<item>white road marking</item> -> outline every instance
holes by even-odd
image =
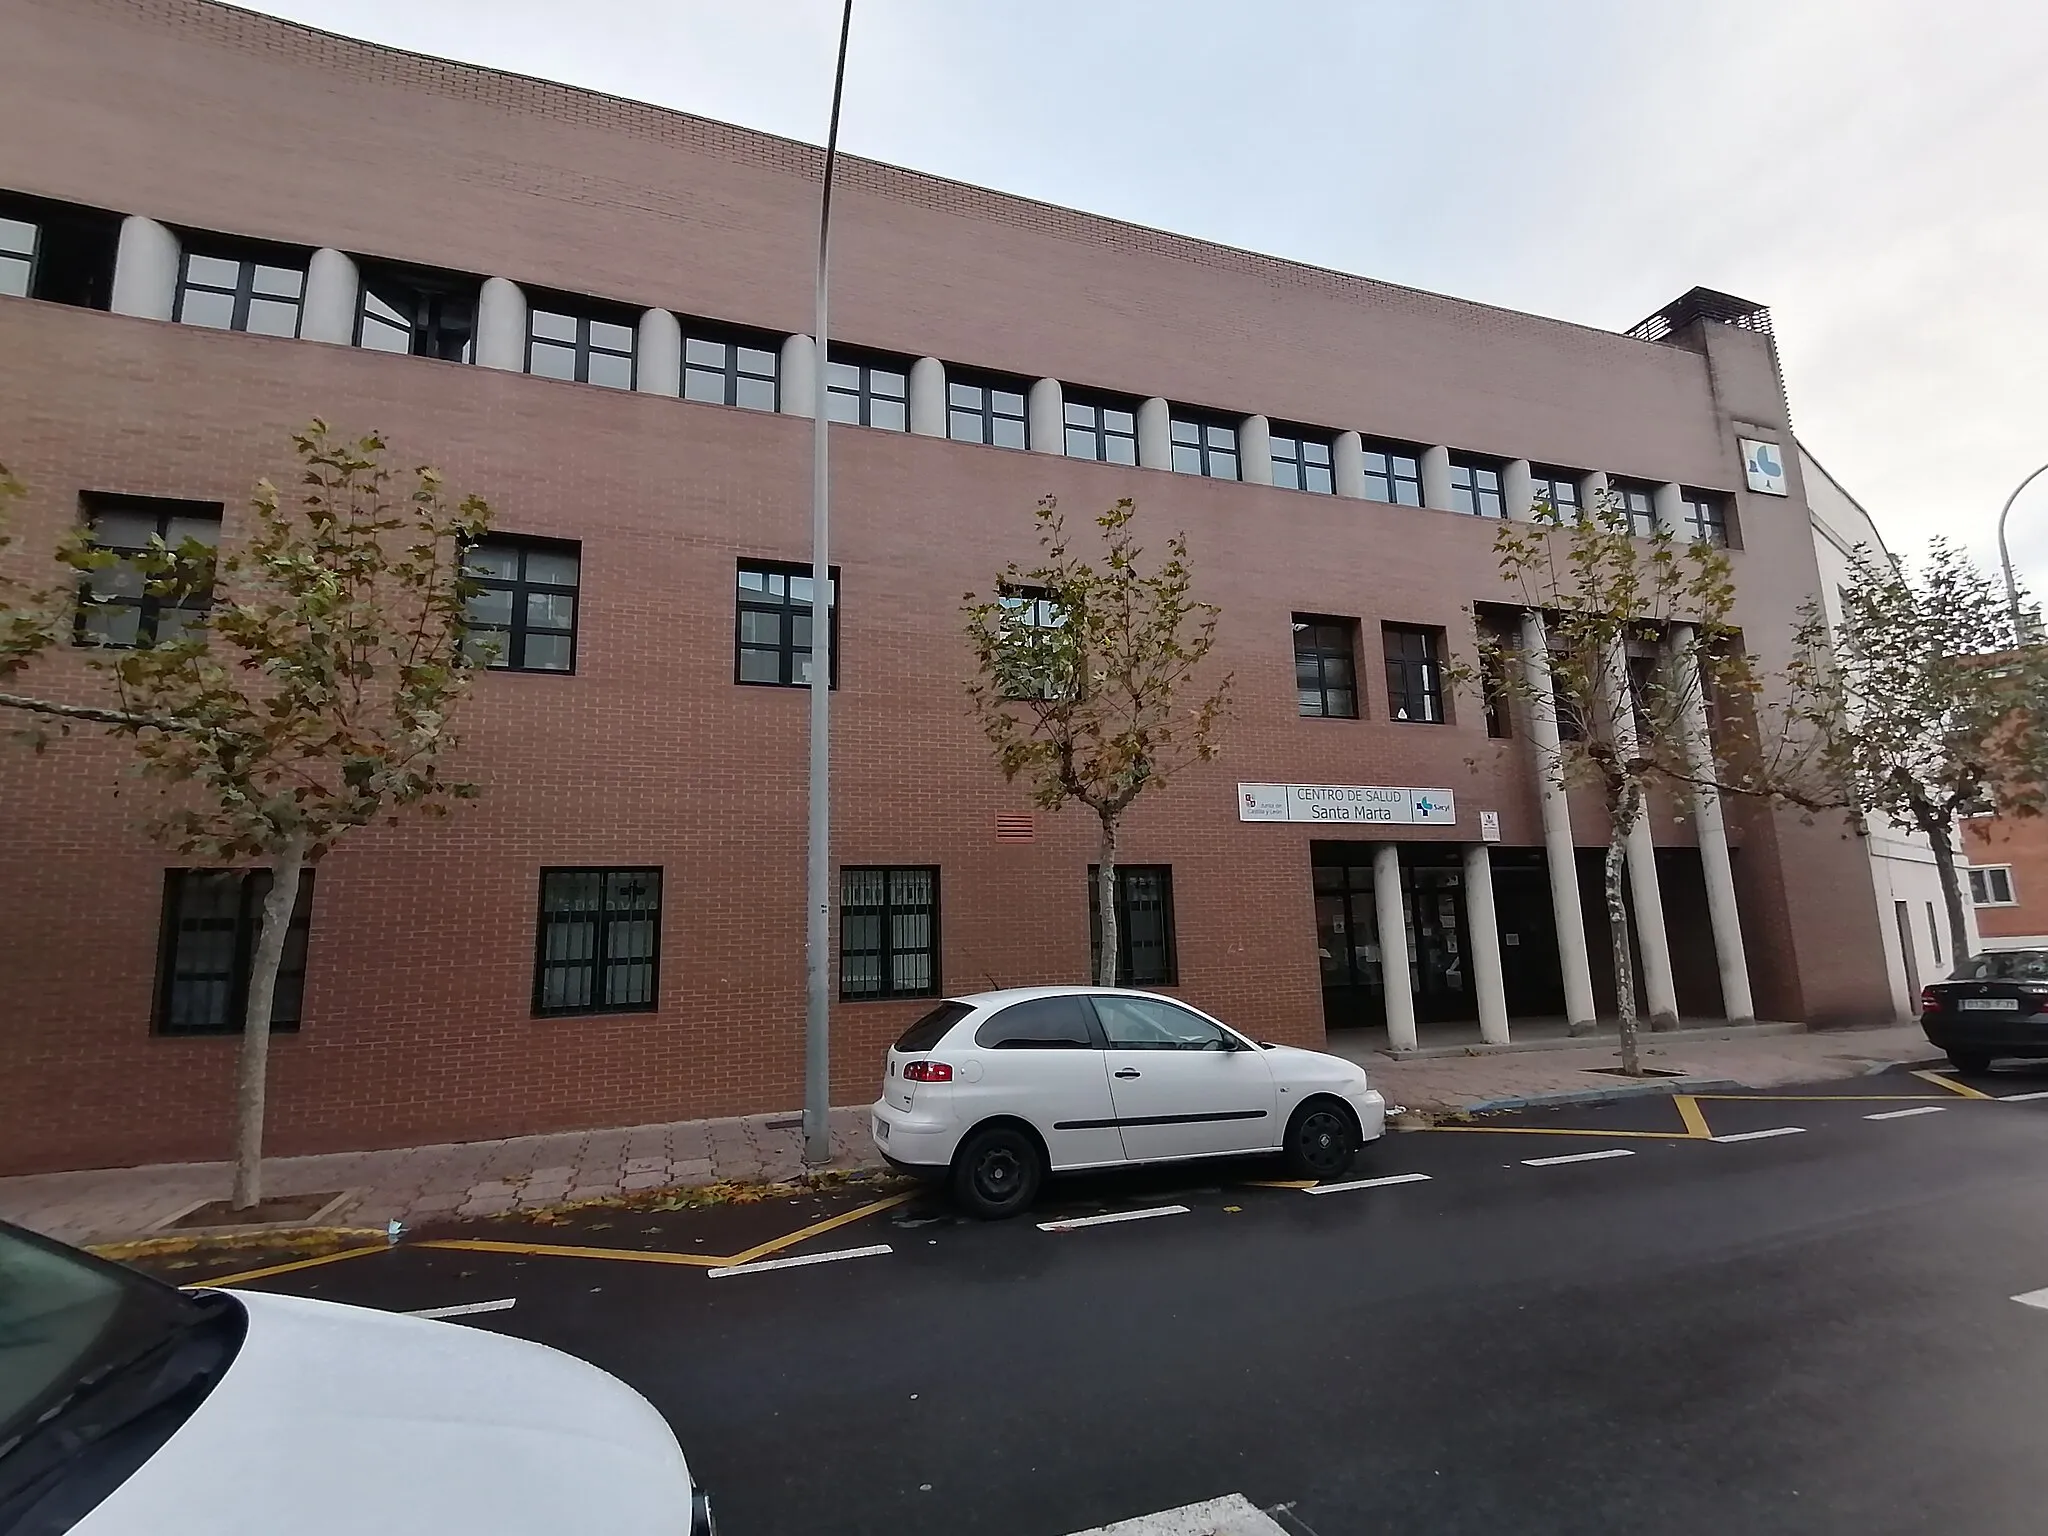
[[[1407,1173],[1329,1184],[1321,1184],[1308,1188],[1305,1193],[1313,1195],[1319,1195],[1430,1180],[1432,1176],[1424,1173]]]
[[[1169,1215],[1190,1213],[1191,1208],[1178,1204],[1131,1211],[1106,1213],[1093,1216],[1038,1223],[1040,1230],[1051,1232],[1063,1232],[1100,1225],[1113,1224]]]
[[[1736,1143],[1804,1133],[1806,1128],[1789,1126],[1713,1136],[1712,1140],[1718,1143]]]
[[[496,1300],[425,1309],[409,1312],[404,1315],[428,1319],[445,1319],[510,1309],[516,1305],[516,1297]]]
[[[1522,1160],[1525,1166],[1541,1167],[1626,1157],[1636,1155],[1633,1149],[1616,1148],[1597,1151]]]
[[[2018,1303],[2039,1309],[2048,1310],[2048,1287],[2015,1295],[2009,1298]]]
[[[1073,1536],[1286,1536],[1286,1529],[1240,1494],[1231,1494],[1224,1497],[1073,1533]]]
[[[2024,1102],[2048,1099],[2048,1090],[1997,1096],[2001,1102]]]
[[[1866,1114],[1863,1118],[1874,1121],[1889,1120],[1941,1112],[1947,1109],[1948,1105],[1923,1105],[1899,1110]]]
[[[707,1269],[707,1276],[714,1279],[752,1273],[803,1267],[836,1261],[888,1254],[894,1250],[887,1244],[878,1244],[864,1247],[746,1263],[746,1264]]]

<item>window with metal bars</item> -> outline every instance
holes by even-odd
[[[1703,542],[1716,547],[1725,547],[1730,543],[1725,499],[1716,493],[1686,489],[1681,492],[1682,512],[1685,522],[1683,533],[1688,543]]]
[[[189,325],[284,337],[296,337],[299,332],[307,256],[282,249],[246,250],[220,246],[188,248],[182,254],[174,320]]]
[[[1117,865],[1115,872],[1115,894],[1118,935],[1117,984],[1132,987],[1166,986],[1176,984],[1177,966],[1171,867],[1163,865]],[[1088,877],[1091,942],[1091,975],[1098,974],[1101,946],[1099,866],[1089,866]]]
[[[1473,459],[1453,457],[1449,466],[1452,502],[1454,509],[1472,515],[1499,519],[1506,514],[1501,471],[1497,464]]]
[[[537,306],[530,311],[527,372],[538,376],[628,390],[635,386],[637,319],[620,310],[575,310]]]
[[[779,408],[779,352],[765,337],[741,334],[687,320],[684,325],[684,370],[681,395],[687,399],[773,412]]]
[[[82,499],[92,545],[115,556],[113,562],[82,575],[73,635],[76,644],[118,648],[146,647],[183,638],[189,625],[210,608],[211,586],[183,583],[184,565],[164,570],[156,545],[174,555],[189,539],[212,550],[219,542],[223,512],[219,504],[87,493]]]
[[[571,673],[575,670],[581,545],[565,541],[492,536],[471,547],[464,555],[464,577],[476,588],[466,601],[464,647],[473,660],[501,670]]]
[[[952,440],[1019,449],[1027,447],[1027,391],[1022,382],[948,372],[948,435]]]
[[[1379,501],[1419,507],[1423,504],[1420,472],[1420,450],[1407,445],[1367,441],[1363,455],[1367,498]]]
[[[274,879],[271,870],[173,869],[165,873],[153,1031],[161,1035],[235,1035],[243,1030],[253,958],[264,903]],[[270,1024],[273,1032],[294,1032],[301,1022],[314,877],[311,869],[302,871],[273,993]]]
[[[1064,404],[1064,451],[1068,457],[1132,465],[1137,463],[1135,404],[1124,400],[1068,392]]]
[[[1580,521],[1582,514],[1579,477],[1565,470],[1536,467],[1531,471],[1532,493],[1532,511],[1548,504],[1561,523],[1569,524]]]
[[[1294,651],[1299,713],[1305,717],[1356,719],[1360,714],[1355,662],[1358,625],[1357,619],[1297,614],[1293,616]]]
[[[735,682],[767,686],[809,686],[813,648],[813,582],[811,566],[783,562],[741,561],[737,576]],[[836,601],[838,567],[831,570],[830,619],[831,686],[837,687],[839,652]]]
[[[473,361],[475,323],[480,280],[453,274],[427,271],[374,262],[363,262],[355,343],[361,348],[468,363]]]
[[[1333,494],[1333,439],[1327,435],[1318,435],[1307,429],[1286,427],[1273,429],[1271,437],[1272,483],[1277,486],[1323,494]]]
[[[846,867],[841,870],[840,995],[845,1001],[936,996],[940,989],[939,948],[939,868],[915,867]]]
[[[533,1008],[535,1016],[548,1016],[655,1011],[658,998],[662,869],[652,868],[562,868],[541,870]]]
[[[1237,426],[1234,420],[1176,409],[1170,417],[1170,465],[1175,472],[1233,481],[1240,479]]]
[[[907,369],[896,361],[853,357],[842,354],[833,358],[827,366],[827,405],[829,420],[896,431],[907,431]]]
[[[1444,723],[1440,653],[1440,630],[1415,626],[1383,625],[1383,639],[1387,678],[1389,718],[1396,721],[1416,723]]]

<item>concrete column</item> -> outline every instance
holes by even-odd
[[[1523,661],[1531,690],[1530,737],[1536,760],[1549,880],[1570,1033],[1577,1035],[1593,1032],[1596,1020],[1574,842],[1561,769],[1562,763],[1546,631],[1540,613],[1524,612],[1521,630]]]
[[[1171,470],[1170,409],[1168,402],[1162,398],[1154,397],[1142,401],[1136,414],[1138,460],[1141,467]]]
[[[1663,483],[1656,486],[1653,493],[1653,509],[1658,526],[1680,540],[1684,540],[1686,527],[1682,490],[1677,483]]]
[[[1755,1013],[1736,898],[1723,807],[1710,781],[1694,788],[1694,823],[1703,869],[1725,1013],[1731,1022],[1752,1023]],[[1692,625],[1673,625],[1670,635],[1674,663],[1680,668],[1679,685],[1684,690],[1686,738],[1689,758],[1697,778],[1711,781],[1715,770],[1705,705],[1693,649],[1696,642]]]
[[[1454,510],[1450,476],[1449,451],[1447,447],[1437,445],[1424,448],[1420,461],[1423,501],[1424,507],[1442,510]]]
[[[1361,435],[1353,430],[1337,433],[1333,446],[1333,478],[1336,495],[1363,500],[1366,495],[1364,453]]]
[[[1414,1050],[1418,1041],[1407,945],[1406,905],[1401,885],[1397,845],[1383,843],[1373,846],[1374,893],[1386,1018],[1391,1050]]]
[[[1671,957],[1648,809],[1645,805],[1626,837],[1626,868],[1640,956],[1647,1016],[1652,1030],[1674,1030],[1679,1022]],[[1614,744],[1624,760],[1636,756],[1637,740],[1633,704],[1627,682],[1625,646],[1617,640],[1609,654],[1601,693],[1611,718]]]
[[[1470,966],[1478,1008],[1480,1030],[1484,1043],[1508,1045],[1510,1036],[1503,975],[1501,945],[1492,883],[1489,848],[1483,843],[1465,845],[1462,851]]]
[[[816,385],[817,351],[814,339],[806,334],[798,333],[785,338],[779,353],[779,397],[781,413],[808,418],[813,416]]]
[[[1272,457],[1270,421],[1265,415],[1250,415],[1241,420],[1238,430],[1240,479],[1247,484],[1272,485]]]
[[[1503,470],[1502,479],[1505,516],[1511,520],[1529,520],[1534,498],[1533,476],[1529,461],[1517,459],[1508,461]]]
[[[304,339],[343,345],[354,344],[360,280],[355,262],[343,252],[330,248],[318,248],[310,256],[306,277],[299,335]]]
[[[1595,470],[1586,474],[1580,481],[1580,502],[1585,514],[1590,517],[1597,511],[1609,488],[1609,478],[1605,472]]]
[[[936,358],[922,357],[914,361],[908,374],[908,426],[912,434],[936,437],[947,437],[947,391],[944,365]]]
[[[480,366],[518,372],[525,372],[529,312],[526,297],[517,284],[498,276],[484,279],[479,293],[475,353],[476,363]]]
[[[641,314],[637,329],[635,391],[674,397],[681,395],[683,361],[683,344],[680,323],[674,314],[664,309],[650,308]]]
[[[1031,450],[1064,456],[1064,394],[1060,381],[1050,378],[1040,378],[1032,384],[1027,397],[1028,445]]]
[[[181,252],[176,235],[162,224],[137,214],[125,217],[119,231],[110,304],[113,313],[169,321],[174,313]]]

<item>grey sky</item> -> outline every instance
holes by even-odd
[[[843,143],[862,155],[1295,259],[1608,327],[1624,327],[1698,282],[1772,305],[1800,437],[1866,506],[1902,554],[1946,533],[1989,558],[1996,510],[2024,473],[2048,459],[2048,366],[2041,297],[2048,231],[2039,167],[2048,139],[2048,8],[2030,0],[1289,0],[857,0]],[[836,3],[821,0],[259,0],[255,8],[353,35],[613,92],[815,141],[823,137]],[[2014,554],[2038,590],[2048,590],[2048,475],[2014,509]]]

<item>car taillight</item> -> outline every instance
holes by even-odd
[[[1921,1006],[1923,1011],[1940,1011],[1942,1006],[1940,994],[1933,987],[1925,987],[1921,995]]]
[[[906,1063],[901,1072],[906,1080],[931,1083],[950,1082],[953,1078],[953,1069],[946,1063],[927,1060],[919,1060]]]

